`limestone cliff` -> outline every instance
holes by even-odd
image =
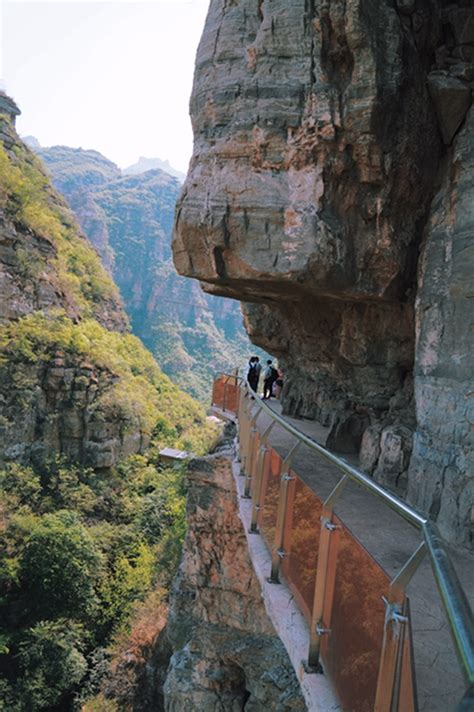
[[[212,0],[197,57],[191,109],[195,137],[194,154],[176,213],[174,257],[178,272],[200,280],[208,292],[254,303],[245,311],[250,338],[279,357],[286,372],[284,410],[314,418],[331,427],[327,445],[341,451],[360,451],[362,466],[378,480],[404,494],[437,520],[443,533],[453,541],[470,542],[472,494],[472,377],[472,310],[470,303],[468,238],[472,235],[472,181],[468,179],[473,141],[471,95],[474,76],[474,11],[470,2],[447,3],[442,0],[331,0],[327,2],[248,0]]]

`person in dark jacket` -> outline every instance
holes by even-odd
[[[251,389],[256,392],[258,387],[259,380],[261,371],[261,366],[259,362],[259,358],[255,356],[250,358],[248,366],[246,375],[246,379]]]
[[[277,380],[278,376],[278,372],[273,366],[271,360],[267,360],[267,365],[264,372],[264,388],[263,399],[267,399],[271,398],[273,389],[273,383]]]

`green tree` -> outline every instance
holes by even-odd
[[[60,512],[52,514],[47,514],[37,520],[20,558],[19,582],[24,595],[27,610],[37,618],[51,618],[65,617],[82,618],[87,617],[94,612],[97,602],[94,586],[100,576],[102,565],[102,557],[86,527],[80,523],[75,515],[69,512]]]
[[[18,656],[19,666],[23,673],[19,681],[17,697],[23,709],[32,712],[56,705],[66,695],[72,691],[81,681],[87,670],[87,661],[83,654],[84,640],[84,632],[81,626],[68,619],[61,619],[54,621],[42,621],[30,629],[20,646]]]

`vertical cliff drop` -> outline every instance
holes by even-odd
[[[232,471],[232,451],[229,441],[213,455],[192,461],[188,470],[187,531],[180,568],[170,596],[167,624],[150,649],[146,666],[139,666],[133,710],[164,710],[170,712],[215,710],[221,712],[246,709],[255,712],[303,712],[306,707],[298,681],[288,655],[266,611],[260,586],[249,555],[243,524],[239,514],[239,499]],[[131,662],[125,658],[121,663],[126,668]]]

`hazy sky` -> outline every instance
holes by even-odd
[[[135,162],[140,155],[167,158],[178,169],[186,171],[192,148],[192,136],[188,112],[195,54],[202,30],[209,0],[153,0],[138,2],[111,0],[107,2],[58,0],[54,2],[11,0],[0,0],[1,63],[0,74],[4,87],[16,100],[23,112],[16,125],[21,135],[33,135],[45,146],[60,144],[96,149],[123,167]]]

